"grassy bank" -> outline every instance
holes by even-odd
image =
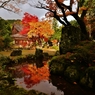
[[[49,54],[49,55],[53,55],[57,52],[56,51],[55,49],[44,48],[42,49],[44,53],[45,52]],[[22,55],[35,54],[35,49],[31,50],[26,50],[22,49]],[[0,54],[6,56],[10,56],[10,55],[12,51],[12,50],[8,51],[0,51]]]

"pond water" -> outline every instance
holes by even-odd
[[[27,90],[33,90],[33,89],[47,94],[50,95],[64,95],[64,92],[60,90],[58,90],[56,86],[55,86],[50,82],[47,80],[43,80],[39,82],[41,83],[36,84],[31,87],[27,87],[27,86],[28,85],[21,81],[24,81],[24,78],[17,78],[16,85],[20,85],[18,86],[22,87]]]
[[[48,67],[47,65],[44,67],[40,69],[38,69],[31,65],[27,64],[23,66],[19,66],[15,68],[17,68],[14,74],[16,80],[15,83],[17,85],[20,87],[22,87],[27,90],[38,90],[38,91],[46,93],[48,95],[95,95],[95,93],[91,91],[84,89],[78,85],[77,84],[75,85],[67,82],[64,78],[60,76],[56,76],[54,75],[50,76]]]

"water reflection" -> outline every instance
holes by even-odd
[[[41,92],[45,93],[49,95],[64,95],[64,92],[60,90],[58,90],[56,86],[55,86],[50,82],[47,80],[43,80],[39,82],[41,83],[36,84],[29,88],[27,88],[27,84],[25,84],[24,79],[25,78],[16,78],[16,85],[19,85],[17,86],[22,87],[27,90],[34,90],[32,89],[37,90]]]
[[[20,87],[22,87],[27,90],[33,90],[31,89],[37,90],[41,92],[43,92],[49,95],[64,95],[64,92],[60,90],[58,90],[56,86],[55,86],[50,82],[49,77],[50,77],[48,65],[44,63],[44,66],[40,68],[38,68],[34,65],[26,64],[22,66],[16,67],[17,68],[15,72],[16,72],[16,76],[15,75],[16,79],[15,77],[16,80],[15,84],[19,86]],[[19,77],[16,77],[17,75]]]
[[[14,74],[16,80],[15,83],[17,85],[20,87],[22,87],[27,90],[37,90],[41,92],[43,92],[49,95],[95,95],[95,93],[88,90],[86,90],[82,88],[78,85],[75,85],[67,82],[63,77],[59,76],[53,76],[55,75],[50,76],[48,66],[46,63],[42,68],[39,68],[39,69],[32,65],[27,64],[22,66],[18,66],[15,68],[17,68]]]
[[[75,85],[76,84],[72,84],[68,82],[64,79],[64,77],[52,75],[51,77],[50,75],[51,82],[53,86],[57,87],[58,90],[64,91],[64,95],[95,95],[95,92],[91,91],[89,90],[91,89],[86,90],[88,89],[83,89],[85,88],[77,84]]]

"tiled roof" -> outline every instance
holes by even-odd
[[[19,24],[15,24],[14,27],[16,30],[20,32],[23,28],[23,26]]]
[[[27,38],[27,35],[22,35],[18,33],[16,34],[11,35],[11,37],[16,38]]]

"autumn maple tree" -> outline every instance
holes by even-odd
[[[37,16],[34,16],[28,13],[25,13],[23,19],[22,20],[23,28],[21,32],[20,33],[20,34],[25,35],[29,36],[27,37],[33,40],[34,41],[40,41],[42,39],[45,41],[47,41],[50,36],[54,33],[54,30],[52,29],[51,22],[47,20],[42,20],[40,21]]]
[[[86,17],[87,12],[91,7],[93,2],[95,1],[91,0],[41,0],[43,1],[39,0],[38,1],[37,3],[32,3],[34,2],[29,3],[30,5],[30,6],[41,9],[44,9],[48,11],[45,15],[47,16],[45,17],[52,17],[56,18],[59,22],[65,26],[69,26],[72,24],[68,21],[67,17],[70,15],[73,16],[78,23],[83,34],[88,37],[88,32],[87,34],[86,26],[84,21],[85,15]],[[32,1],[36,2],[33,0],[32,0]]]
[[[46,17],[52,17],[56,18],[59,22],[65,26],[67,26],[71,25],[67,18],[67,16],[71,15],[72,16],[75,18],[79,25],[83,34],[86,35],[87,35],[86,24],[85,26],[84,19],[88,11],[90,12],[93,8],[94,10],[93,6],[94,8],[94,3],[93,3],[95,0],[30,0],[32,1],[28,0],[0,0],[0,8],[2,8],[6,10],[18,13],[22,11],[21,10],[19,6],[19,4],[24,4],[26,3],[33,7],[41,9],[44,9],[48,11],[46,14]],[[69,2],[68,4],[65,2]]]

